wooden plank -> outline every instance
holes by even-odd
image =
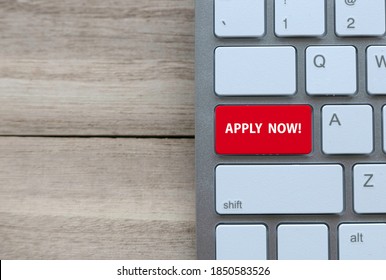
[[[194,22],[194,0],[156,0],[138,1],[116,0],[112,1],[98,0],[26,0],[20,1],[2,0],[0,7],[0,135],[186,135],[194,135]]]
[[[194,182],[194,144],[192,139],[167,139],[53,138],[30,138],[0,137],[0,259],[195,259],[195,205]]]

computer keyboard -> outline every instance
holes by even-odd
[[[386,259],[386,0],[196,0],[196,170],[197,206],[197,255],[199,259],[277,259],[281,260],[336,259]]]

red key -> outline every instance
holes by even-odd
[[[309,154],[312,150],[312,107],[308,105],[245,105],[243,106],[217,106],[215,110],[215,150],[217,154],[232,155],[263,154],[276,154],[280,155],[293,154]]]

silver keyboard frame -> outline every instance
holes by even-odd
[[[266,0],[266,34],[263,38],[249,39],[226,39],[216,38],[214,34],[214,0],[196,0],[196,42],[195,46],[196,78],[196,161],[197,255],[198,259],[215,259],[215,229],[218,224],[265,224],[268,229],[268,259],[277,259],[277,225],[284,223],[326,223],[329,228],[329,251],[330,259],[338,259],[338,239],[337,228],[340,223],[353,223],[386,222],[386,214],[357,215],[353,210],[352,169],[355,164],[362,163],[386,163],[386,157],[382,147],[382,106],[386,104],[386,96],[370,96],[366,90],[366,47],[373,45],[386,45],[386,37],[356,37],[340,38],[335,35],[334,12],[334,0],[326,0],[326,33],[324,37],[316,38],[277,38],[274,33],[273,0]],[[344,166],[345,211],[339,215],[217,215],[215,208],[215,167],[220,164],[319,164],[338,163]],[[214,110],[216,106],[221,105],[249,104],[310,104],[313,108],[313,151],[310,155],[287,156],[225,156],[217,155],[214,150]],[[217,46],[282,46],[294,46],[297,51],[297,94],[289,97],[218,97],[214,91],[214,51]],[[374,111],[374,152],[369,155],[351,155],[333,156],[323,154],[321,150],[321,107],[328,104],[370,104]],[[357,47],[358,71],[358,93],[352,97],[327,96],[321,97],[310,96],[305,93],[305,47],[321,45],[349,45]]]

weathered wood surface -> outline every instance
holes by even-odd
[[[0,135],[162,135],[194,135],[193,107],[194,101],[194,0],[150,0],[142,1],[114,0],[110,1],[102,0],[0,0]]]
[[[150,0],[142,1],[120,0],[0,0],[0,259],[195,259],[194,141],[181,136],[194,136],[194,0]]]
[[[64,138],[28,138],[1,137],[0,145],[0,259],[188,259],[195,258],[195,212],[193,139],[124,139],[94,138],[86,139]]]

